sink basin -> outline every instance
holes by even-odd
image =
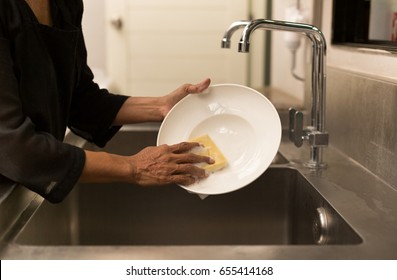
[[[228,194],[210,196],[203,200],[175,185],[151,188],[125,184],[82,184],[77,186],[63,203],[54,205],[44,201],[14,241],[21,245],[53,246],[62,245],[115,245],[119,246],[130,245],[272,245],[313,244],[319,245],[340,244],[357,244],[362,242],[361,238],[316,189],[295,169],[278,163],[287,163],[280,154],[275,163],[258,179],[244,188]],[[130,154],[137,152],[147,145],[155,145],[157,130],[142,131],[122,130],[108,145],[106,150],[113,153]]]
[[[270,168],[256,181],[243,189],[227,194],[208,197],[202,201],[198,196],[189,193],[175,185],[158,188],[145,188],[123,184],[95,184],[78,186],[64,203],[57,205],[44,202],[15,241],[20,244],[31,245],[247,245],[270,244],[353,244],[360,243],[361,239],[335,211],[303,177],[293,169],[285,168]]]

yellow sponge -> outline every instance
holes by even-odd
[[[228,163],[226,158],[218,148],[209,135],[204,135],[188,140],[188,142],[196,142],[200,143],[202,147],[196,148],[192,150],[193,153],[205,156],[208,156],[214,159],[215,163],[211,164],[203,163],[198,165],[199,167],[204,169],[210,172],[214,172],[219,170],[227,166]]]

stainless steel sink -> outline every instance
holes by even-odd
[[[210,196],[203,200],[175,185],[152,188],[147,188],[124,184],[79,184],[62,204],[53,205],[44,201],[15,239],[16,244],[37,246],[80,245],[115,245],[119,246],[146,245],[273,245],[310,244],[314,245],[347,244],[358,244],[362,242],[361,238],[332,206],[301,173],[284,163],[288,162],[282,155],[278,155],[273,164],[263,175],[247,187],[229,194]],[[148,145],[156,145],[157,129],[144,131],[126,130],[120,132],[107,146],[106,151],[122,154],[133,154]]]

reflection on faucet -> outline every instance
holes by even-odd
[[[256,19],[245,25],[239,44],[239,52],[249,52],[250,42],[250,38],[252,34],[256,29],[274,30],[288,31],[301,33],[307,36],[312,43],[312,97],[311,120],[311,125],[303,129],[303,113],[290,108],[290,131],[289,133],[290,139],[298,147],[302,146],[303,140],[308,140],[311,147],[310,158],[306,165],[312,168],[324,167],[322,156],[322,148],[328,146],[328,134],[325,130],[325,107],[326,85],[326,67],[325,63],[326,53],[326,41],[321,31],[317,28],[311,25],[299,23],[261,19]],[[233,32],[237,29],[242,26],[242,22],[240,21],[231,25],[225,35],[223,41],[227,40],[228,36],[231,36],[229,30]],[[232,28],[234,25],[239,27]],[[230,47],[225,43],[226,47]]]
[[[251,21],[245,20],[241,20],[239,21],[233,22],[229,27],[224,34],[221,47],[224,48],[230,48],[230,44],[231,38],[235,31],[236,31],[239,29],[246,27],[250,22]]]

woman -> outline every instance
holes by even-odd
[[[61,202],[78,181],[89,182],[121,181],[139,184],[143,186],[177,183],[188,185],[206,176],[204,170],[196,167],[193,163],[203,162],[212,163],[212,159],[188,153],[198,143],[182,143],[170,146],[148,147],[136,154],[128,157],[100,152],[86,151],[62,142],[67,127],[77,134],[100,146],[104,146],[123,124],[148,121],[161,121],[172,107],[187,94],[203,92],[210,84],[209,78],[195,85],[186,84],[167,95],[158,98],[121,96],[110,93],[93,82],[93,75],[86,62],[87,55],[81,28],[83,9],[82,0],[0,0],[0,182],[0,186],[20,183],[52,202]]]

